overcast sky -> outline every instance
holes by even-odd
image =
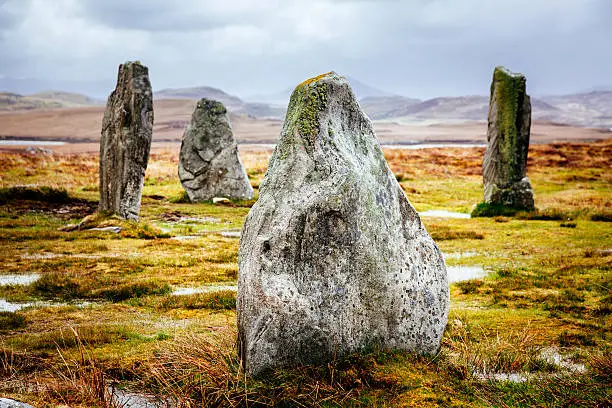
[[[110,91],[114,84],[118,64],[126,60],[139,60],[149,67],[153,89],[202,85],[214,86],[239,96],[278,92],[316,74],[333,70],[389,92],[420,98],[449,95],[487,94],[493,67],[500,64],[527,75],[529,92],[535,95],[573,92],[612,84],[612,0],[606,0],[205,0],[0,0],[0,78],[38,78],[45,84],[56,84],[60,81],[80,81],[101,83]]]

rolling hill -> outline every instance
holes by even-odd
[[[427,124],[436,123],[453,123],[469,121],[486,121],[488,109],[488,96],[474,95],[470,96],[440,97],[424,100],[389,94],[354,79],[348,78],[364,110],[372,120]],[[585,127],[612,129],[612,91],[601,90],[565,95],[532,97],[532,119],[547,122]],[[237,96],[229,94],[220,89],[207,86],[188,88],[164,89],[154,92],[154,100],[183,100],[194,101],[204,97],[218,100],[225,104],[232,114],[260,118],[280,120],[284,118],[291,88],[275,94],[261,95],[261,101],[246,101]],[[26,96],[9,92],[0,92],[0,111],[9,111],[70,108],[103,105],[103,101],[94,99],[81,94],[58,91],[47,91]]]
[[[416,102],[395,97],[367,98],[359,102],[372,120],[390,120],[443,122],[448,121],[483,121],[487,120],[489,97],[476,96],[442,97]],[[597,91],[588,93],[532,98],[532,119],[584,127],[612,128],[612,92],[604,91]]]
[[[39,93],[26,96],[9,92],[0,92],[0,111],[14,111],[23,110],[68,108],[100,105],[105,102],[91,98],[85,95],[60,91],[46,91]]]

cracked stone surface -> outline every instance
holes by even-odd
[[[259,198],[247,216],[240,239],[237,308],[239,352],[248,374],[259,375],[274,367],[322,363],[373,347],[431,353],[438,352],[447,320],[450,301],[446,267],[441,252],[428,233],[387,165],[370,121],[361,109],[347,81],[333,72],[306,81],[298,86],[292,94],[283,129],[261,186]]]
[[[533,189],[526,174],[531,122],[531,105],[530,98],[526,91],[526,79],[524,75],[512,72],[502,67],[497,67],[494,72],[492,84],[488,116],[487,147],[483,163],[483,172],[485,196],[485,202],[496,205],[525,209],[534,209]]]
[[[109,96],[104,114],[100,144],[100,211],[111,211],[126,219],[138,220],[145,172],[148,164],[151,142],[154,116],[153,109],[152,91],[147,68],[138,62],[127,62],[119,66],[116,89]]]
[[[184,132],[180,153],[178,172],[182,184],[192,202],[209,201],[216,197],[227,197],[233,199],[251,199],[254,193],[238,154],[237,144],[235,140],[225,106],[220,102],[204,98],[199,101],[193,113],[190,125]]]

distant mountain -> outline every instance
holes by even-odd
[[[51,101],[60,102],[68,106],[81,106],[98,105],[106,103],[101,99],[97,99],[81,94],[68,92],[58,91],[46,91],[26,96],[27,98],[47,101]]]
[[[202,98],[207,98],[216,100],[221,102],[229,109],[241,106],[245,103],[239,98],[229,94],[217,88],[205,86],[198,86],[200,87],[184,88],[178,88],[164,89],[154,92],[154,99],[185,99],[198,100]]]
[[[409,108],[422,102],[421,100],[413,98],[409,98],[401,96],[369,96],[360,100],[359,102],[361,106],[371,119],[382,119],[392,117],[403,116],[402,112],[406,112]]]
[[[160,100],[165,99],[179,99],[198,100],[202,98],[207,98],[216,100],[222,102],[231,113],[239,115],[241,114],[253,117],[264,118],[283,118],[285,113],[285,108],[273,106],[265,103],[253,102],[246,102],[217,88],[204,86],[189,88],[165,89],[154,92],[154,99]]]
[[[366,84],[352,77],[346,76],[345,78],[348,80],[358,100],[369,98],[392,97],[397,96],[387,92]],[[281,91],[268,94],[256,94],[246,98],[247,100],[255,102],[256,101],[275,105],[279,105],[286,108],[288,104],[291,95],[295,88],[296,87],[290,87]]]
[[[4,77],[0,76],[0,91],[22,95],[29,95],[44,92],[50,89],[61,90],[65,92],[84,94],[100,99],[105,100],[115,87],[115,77],[108,78],[107,80],[91,81],[65,80],[44,80],[36,78],[24,78]]]
[[[488,98],[483,96],[465,96],[461,97],[440,97],[422,101],[411,99],[404,101],[395,97],[391,97],[375,98],[376,105],[369,104],[370,98],[364,99],[362,105],[364,109],[372,119],[387,119],[407,117],[413,117],[417,119],[434,119],[438,118],[451,119],[479,120],[485,118],[488,110]]]
[[[557,108],[557,113],[542,118],[557,122],[589,127],[601,127],[612,128],[612,91],[594,91],[590,92],[565,95],[542,97],[543,101]]]
[[[361,106],[372,120],[409,121],[439,123],[446,121],[486,121],[488,110],[488,96],[477,95],[453,97],[441,97],[424,100],[389,94],[349,77],[348,79],[358,97]],[[612,128],[612,91],[598,90],[573,94],[537,97],[532,97],[532,119],[585,127]],[[287,89],[276,94],[264,95],[258,100],[246,102],[237,96],[229,94],[220,89],[207,86],[189,88],[165,89],[154,92],[154,99],[159,100],[187,100],[194,101],[204,97],[222,101],[233,115],[244,115],[254,118],[284,119],[289,97],[293,89]],[[0,111],[47,109],[101,105],[105,102],[79,93],[60,91],[47,91],[24,95],[18,92],[0,92]]]
[[[366,84],[352,77],[346,76],[346,78],[349,82],[353,91],[359,100],[370,97],[386,97],[393,96],[393,94],[379,89],[372,86]]]
[[[59,91],[46,91],[41,93],[25,96],[14,93],[6,92],[0,92],[0,111],[30,110],[37,109],[54,109],[72,107],[94,106],[103,104],[103,101],[94,99],[84,95]]]
[[[432,121],[445,120],[487,120],[489,98],[485,96],[440,97],[414,103],[401,97],[367,98],[360,102],[362,106],[371,119],[378,120],[386,120],[401,119],[421,121],[428,120]],[[532,119],[537,120],[544,120],[562,124],[569,124],[578,126],[612,128],[612,92],[604,91],[593,91],[595,92],[536,98],[532,96]]]

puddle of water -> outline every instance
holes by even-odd
[[[584,364],[576,363],[572,362],[566,357],[560,354],[556,348],[551,347],[545,349],[540,353],[540,357],[548,362],[568,371],[582,373],[586,371],[586,367]]]
[[[58,141],[31,140],[0,140],[0,145],[11,146],[61,146],[66,144],[66,142]]]
[[[41,308],[42,307],[59,307],[64,306],[73,305],[79,308],[84,308],[92,306],[100,303],[95,302],[85,301],[74,303],[52,302],[39,301],[29,302],[23,302],[15,303],[9,302],[4,299],[0,299],[0,312],[14,312],[19,311],[23,309],[35,307]]]
[[[556,365],[567,373],[582,373],[586,372],[586,368],[584,364],[581,364],[572,362],[566,357],[560,354],[556,348],[552,347],[541,350],[540,357],[552,364]],[[505,381],[517,383],[521,383],[531,379],[536,379],[548,376],[551,374],[533,373],[522,373],[512,372],[488,373],[478,372],[473,374],[478,380],[493,381]]]
[[[32,254],[27,253],[20,255],[20,259],[35,260],[39,260],[59,258],[65,257],[66,258],[92,259],[107,258],[115,258],[125,256],[125,254],[116,253],[96,254],[58,254],[54,253]],[[127,254],[132,257],[136,257],[141,256],[137,253]]]
[[[466,266],[460,265],[458,266],[447,266],[448,279],[449,283],[468,280],[473,279],[481,278],[487,275],[487,273],[482,266],[472,265],[474,266]]]
[[[411,150],[431,148],[465,148],[482,147],[486,147],[486,144],[480,144],[458,143],[413,143],[415,144],[395,145],[382,145],[381,148],[392,149],[400,149]]]
[[[229,237],[240,238],[241,232],[239,231],[222,231],[221,234],[224,237]]]
[[[25,253],[27,254],[22,254],[21,257],[23,259],[34,260],[51,259],[61,257],[67,255],[52,253],[33,254]]]
[[[23,274],[19,275],[15,274],[11,275],[0,275],[0,286],[19,285],[28,285],[34,282],[40,278],[40,274],[36,274]]]
[[[482,381],[498,381],[502,382],[503,381],[517,383],[522,383],[528,380],[527,375],[519,373],[505,373],[474,373],[474,377]]]
[[[191,240],[200,238],[200,236],[196,235],[181,235],[179,236],[174,236],[169,239],[171,239],[180,241]]]
[[[176,287],[171,293],[171,295],[188,295],[204,293],[208,293],[222,291],[237,291],[237,285],[209,285],[211,286],[195,287]]]
[[[470,219],[471,215],[468,213],[453,212],[444,210],[430,210],[428,211],[420,212],[418,216],[427,217],[452,218],[459,219]]]
[[[0,311],[5,312],[15,312],[29,307],[33,307],[36,303],[10,303],[3,299],[0,299]]]
[[[452,253],[443,253],[444,260],[445,259],[458,259],[470,257],[480,255],[476,252],[468,251],[464,252]]]
[[[221,222],[221,218],[209,217],[181,217],[178,222],[195,223],[211,223],[216,224]]]
[[[145,394],[141,394],[124,390],[114,389],[113,390],[109,390],[109,392],[112,396],[113,401],[117,403],[118,406],[125,408],[155,408],[165,406],[170,406],[165,403],[158,401],[152,396]]]
[[[116,233],[120,233],[122,229],[120,226],[108,226],[106,227],[102,227],[90,228],[89,231],[99,231]]]

